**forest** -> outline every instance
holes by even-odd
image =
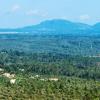
[[[3,43],[0,43],[0,100],[99,100],[100,98],[100,57],[99,44],[100,38],[96,36],[92,37],[80,36],[76,38],[75,36],[60,36],[62,35],[54,36],[43,36],[32,35],[28,36],[20,35],[10,35],[6,34],[8,35],[0,35],[0,39]]]

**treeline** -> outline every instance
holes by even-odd
[[[74,56],[67,55],[63,54],[55,53],[32,53],[26,52],[28,53],[23,52],[8,50],[10,51],[5,50],[1,50],[3,51],[0,51],[0,68],[2,68],[6,71],[11,73],[20,74],[18,73],[27,74],[35,74],[33,73],[44,75],[50,75],[69,76],[73,76],[83,78],[91,79],[91,78],[95,80],[96,79],[100,79],[100,71],[99,73],[100,67],[99,68],[100,62],[100,58],[92,57]]]

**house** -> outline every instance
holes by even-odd
[[[8,78],[14,78],[15,76],[15,74],[5,73],[2,75]]]
[[[3,72],[5,70],[1,68],[0,67],[0,72]]]
[[[47,81],[47,79],[40,78],[42,79],[39,80],[43,81]]]
[[[22,69],[18,69],[23,72],[26,70]]]
[[[60,79],[56,78],[49,78],[50,81],[58,81]]]
[[[36,78],[40,77],[38,76],[40,75],[35,75]]]
[[[17,79],[11,79],[10,82],[11,84],[15,84],[16,80]]]

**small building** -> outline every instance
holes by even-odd
[[[40,75],[35,75],[36,78],[40,77],[38,76]]]
[[[56,78],[49,78],[50,81],[58,81],[60,79]]]
[[[40,80],[42,81],[46,81],[46,79],[41,78]]]
[[[5,73],[2,75],[8,78],[14,78],[15,76],[15,74]]]
[[[15,84],[16,80],[17,79],[11,79],[10,82],[11,84]]]
[[[0,72],[3,72],[5,70],[1,68],[0,67]]]
[[[23,72],[26,70],[22,69],[18,69]]]

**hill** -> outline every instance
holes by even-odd
[[[99,26],[97,25],[91,26],[87,24],[73,22],[61,19],[54,19],[52,20],[47,20],[40,23],[36,25],[33,25],[20,28],[12,29],[0,29],[0,32],[14,32],[23,33],[27,32],[25,33],[31,33],[29,34],[33,33],[37,33],[40,34],[40,33],[44,34],[42,33],[49,34],[83,34],[92,33],[93,30],[95,30],[94,32],[98,32],[97,31],[95,31],[99,29]],[[96,26],[97,28],[94,27]]]

